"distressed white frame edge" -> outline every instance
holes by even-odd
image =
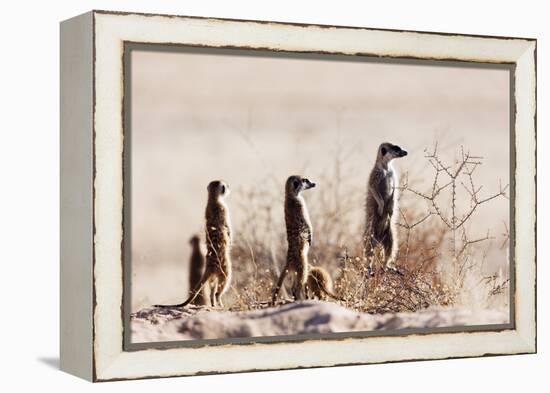
[[[531,353],[536,351],[535,296],[536,258],[535,251],[535,148],[536,78],[535,65],[536,41],[524,39],[492,38],[424,33],[387,31],[338,27],[334,28],[212,19],[94,12],[95,80],[95,107],[94,118],[95,140],[94,218],[95,226],[94,246],[95,258],[94,273],[95,297],[93,351],[93,380],[131,379],[147,377],[327,366],[455,357],[465,357],[495,354]],[[448,333],[397,337],[352,338],[343,340],[313,340],[302,343],[279,343],[191,348],[153,349],[123,352],[123,318],[121,313],[123,281],[121,246],[122,238],[122,211],[123,85],[122,74],[124,41],[154,43],[265,48],[276,50],[370,54],[376,56],[451,59],[466,61],[516,63],[515,82],[516,108],[516,245],[515,249],[516,267],[516,329],[497,332]]]
[[[60,228],[60,369],[88,380],[93,379],[93,336],[92,327],[93,303],[92,299],[93,229],[92,213],[93,209],[93,156],[93,13],[90,12],[63,22],[60,27]]]

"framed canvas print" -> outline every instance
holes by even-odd
[[[61,23],[61,368],[91,381],[112,380],[528,353],[536,352],[536,40],[529,39],[143,14],[93,11]]]

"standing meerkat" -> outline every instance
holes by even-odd
[[[333,283],[329,273],[321,267],[317,266],[318,267],[310,267],[308,276],[307,283],[308,298],[317,298],[320,300],[325,300],[328,298],[332,298],[336,300],[343,300],[335,295],[333,288]]]
[[[189,262],[189,284],[190,292],[189,296],[194,296],[195,294],[194,290],[198,287],[205,269],[205,257],[201,247],[199,235],[193,235],[189,242],[192,248],[192,250]],[[208,305],[208,300],[207,295],[205,292],[206,287],[204,287],[199,292],[191,303],[195,305]]]
[[[276,302],[280,289],[284,282],[285,278],[288,273],[295,273],[293,289],[293,295],[295,299],[303,299],[306,295],[305,290],[308,274],[308,253],[312,238],[312,227],[309,215],[305,201],[301,193],[306,190],[315,187],[315,184],[306,178],[297,175],[288,177],[285,187],[285,220],[286,226],[288,247],[286,264],[281,273],[273,293],[272,303]]]
[[[393,159],[406,156],[407,152],[396,145],[389,143],[382,143],[379,147],[375,164],[370,174],[368,182],[366,204],[366,220],[364,236],[364,254],[367,260],[369,275],[374,275],[374,263],[377,248],[381,248],[384,255],[383,260],[385,268],[396,271],[394,263],[398,248],[394,217],[397,210],[398,192],[398,175],[392,164]]]
[[[230,252],[232,243],[232,238],[229,211],[225,201],[230,192],[229,186],[224,182],[220,180],[209,182],[208,189],[208,200],[205,213],[206,229],[206,241],[207,249],[205,270],[199,282],[192,290],[193,294],[184,302],[176,305],[164,306],[160,305],[160,307],[183,307],[194,301],[197,296],[201,293],[206,284],[210,289],[211,303],[212,307],[224,307],[221,297],[226,292],[230,285],[232,273],[232,269]]]

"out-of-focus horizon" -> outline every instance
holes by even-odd
[[[452,66],[437,66],[360,61],[315,60],[283,57],[234,56],[197,53],[133,50],[131,56],[131,90],[132,306],[133,310],[158,302],[183,300],[187,293],[187,263],[190,252],[188,240],[195,233],[203,235],[203,217],[209,180],[223,178],[233,189],[228,201],[232,213],[233,231],[236,237],[249,218],[244,203],[252,191],[279,193],[280,201],[272,210],[280,212],[280,221],[272,223],[278,232],[284,229],[282,200],[285,180],[290,174],[303,174],[319,184],[306,195],[313,222],[323,194],[332,192],[317,181],[330,173],[342,177],[342,186],[358,197],[352,214],[358,219],[350,231],[360,226],[364,219],[363,204],[367,178],[373,165],[378,145],[385,141],[400,144],[410,155],[394,163],[400,172],[408,172],[417,189],[430,188],[431,170],[423,151],[439,141],[438,152],[450,162],[462,146],[485,158],[476,175],[485,192],[498,191],[500,179],[504,185],[509,182],[510,163],[509,144],[509,70]],[[509,201],[503,198],[481,208],[468,227],[474,236],[489,233],[498,238],[509,219]],[[500,266],[507,256],[499,250],[491,252],[488,262]],[[324,236],[314,229],[314,238]],[[336,174],[334,165],[338,160],[340,166]]]

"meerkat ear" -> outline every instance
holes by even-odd
[[[298,180],[294,180],[293,185],[295,189],[298,189],[300,185],[300,181]]]
[[[387,149],[384,147],[381,148],[381,153],[383,156],[387,153]]]

